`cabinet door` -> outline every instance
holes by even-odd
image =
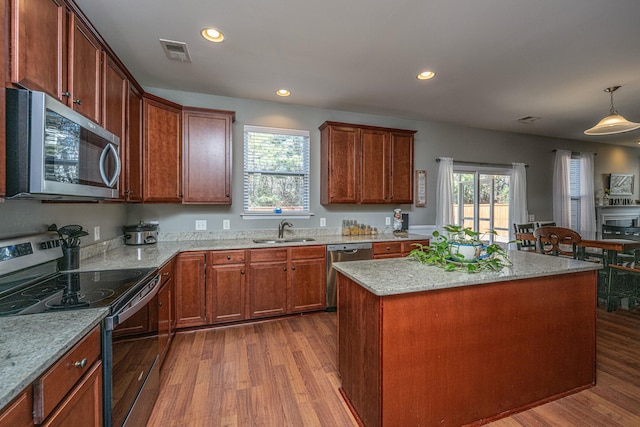
[[[183,253],[178,256],[176,266],[176,308],[177,328],[203,325],[206,323],[205,306],[205,253],[196,252],[198,253]]]
[[[151,98],[146,95],[143,97],[144,131],[144,146],[143,150],[144,160],[143,164],[144,184],[143,196],[145,202],[181,202],[181,112],[179,106],[166,102],[166,103],[155,97]]]
[[[388,139],[389,133],[381,130],[361,129],[361,157],[362,161],[361,172],[361,203],[383,203],[387,202],[389,181],[388,170],[389,170]]]
[[[102,50],[97,40],[91,34],[88,29],[74,14],[70,13],[69,17],[70,23],[68,55],[68,88],[71,96],[67,102],[70,107],[97,123],[102,123],[101,110],[101,74]]]
[[[66,91],[66,86],[63,87],[63,80],[66,80],[66,60],[64,56],[66,51],[67,27],[67,21],[66,8],[61,0],[11,0],[11,78],[13,82],[33,90],[43,91],[56,98],[61,99],[62,93]]]
[[[250,317],[254,318],[285,314],[287,310],[287,284],[288,274],[287,270],[288,250],[284,248],[272,249],[257,249],[249,251],[250,268],[249,273],[249,295]]]
[[[358,203],[360,196],[360,130],[355,127],[329,125],[321,130],[321,204],[340,203]]]
[[[413,165],[414,137],[412,133],[405,133],[392,131],[390,134],[390,169],[389,173],[390,179],[389,202],[395,204],[404,203],[409,204],[413,203]]]
[[[29,385],[26,390],[21,393],[17,398],[0,413],[0,426],[9,427],[33,427],[34,423],[33,418],[33,398],[32,389]]]
[[[102,380],[102,364],[99,360],[69,394],[66,398],[47,420],[41,425],[45,427],[70,426],[76,426],[101,427],[103,423]]]
[[[183,142],[183,203],[208,203],[231,204],[231,179],[232,173],[231,152],[231,135],[234,112],[215,112],[199,110],[188,110],[183,112],[183,127],[184,131]]]
[[[324,257],[319,259],[303,260],[292,260],[291,265],[290,278],[291,282],[290,303],[289,312],[299,312],[325,309],[326,303],[326,261]]]
[[[125,171],[124,175],[124,179],[120,184],[127,202],[141,202],[143,198],[142,189],[143,178],[142,125],[142,96],[131,82],[128,82],[127,97],[126,126],[126,130],[125,161],[122,166]]]
[[[210,303],[208,308],[209,312],[208,317],[211,323],[219,323],[246,319],[246,273],[244,264],[235,264],[237,265],[212,266],[208,279],[211,282],[209,288],[211,292],[208,294]]]

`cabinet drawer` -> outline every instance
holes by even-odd
[[[430,240],[427,239],[423,240],[415,240],[404,242],[403,242],[402,246],[403,248],[402,253],[408,255],[411,250],[419,248],[417,247],[419,246],[414,246],[414,244],[420,244],[424,246],[428,246],[429,245],[429,241]]]
[[[373,255],[394,254],[400,254],[402,251],[402,242],[381,242],[373,244]]]
[[[274,249],[270,248],[268,249],[254,249],[250,251],[250,257],[251,263],[258,262],[268,262],[283,261],[287,261],[287,248],[278,249]]]
[[[306,259],[325,258],[326,252],[326,246],[322,245],[317,245],[315,246],[309,246],[293,247],[291,250],[291,259],[293,260]]]
[[[211,264],[214,265],[237,264],[243,264],[245,261],[245,250],[233,250],[231,251],[217,251],[211,252]]]
[[[54,365],[44,374],[34,382],[34,423],[39,424],[47,417],[64,398],[85,373],[87,373],[100,356],[100,327],[98,326],[70,350]]]

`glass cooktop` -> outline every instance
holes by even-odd
[[[127,296],[137,291],[144,283],[145,279],[156,270],[152,268],[144,269],[106,270],[100,271],[59,273],[0,297],[0,316],[40,313],[44,312],[85,308],[110,307],[112,312],[116,311],[122,303],[126,302]]]

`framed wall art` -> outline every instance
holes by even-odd
[[[634,192],[634,174],[614,174],[610,174],[609,182],[610,196],[632,196]]]

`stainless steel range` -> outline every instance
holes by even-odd
[[[104,426],[144,425],[154,405],[159,388],[158,345],[157,329],[151,327],[141,333],[138,329],[132,334],[123,322],[138,313],[149,313],[151,304],[159,288],[160,278],[155,268],[70,272],[57,272],[57,259],[63,256],[58,234],[49,232],[29,236],[0,240],[0,316],[21,315],[102,307],[109,308],[109,314],[104,320],[102,326],[102,353],[104,384]]]

